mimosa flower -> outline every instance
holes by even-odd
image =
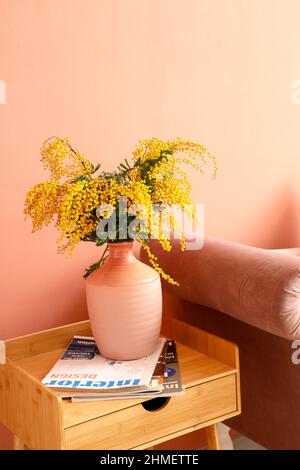
[[[75,149],[67,138],[53,137],[45,141],[41,150],[43,167],[50,172],[50,179],[33,187],[26,195],[24,213],[32,219],[33,232],[53,222],[59,231],[58,250],[72,253],[79,241],[92,241],[99,245],[124,239],[121,235],[121,222],[120,209],[125,200],[125,216],[129,227],[125,235],[125,240],[132,238],[132,233],[146,250],[151,264],[165,280],[177,286],[177,282],[161,269],[149,246],[150,237],[158,239],[163,249],[169,252],[172,248],[169,237],[169,233],[165,230],[163,216],[167,216],[170,228],[179,234],[181,250],[185,249],[186,240],[173,214],[167,211],[173,205],[181,208],[191,219],[195,219],[196,212],[191,200],[191,187],[186,173],[182,167],[188,165],[203,173],[208,163],[212,163],[212,177],[216,177],[217,167],[216,158],[200,144],[179,138],[165,141],[155,138],[141,140],[132,155],[133,163],[129,164],[126,158],[115,172],[101,172],[95,175],[100,165],[95,166],[79,150]],[[109,220],[113,216],[116,231],[111,238],[99,238],[97,228],[100,220]],[[102,263],[102,259],[87,270],[87,276]],[[98,207],[106,208],[99,212]],[[133,224],[134,216],[138,222]]]

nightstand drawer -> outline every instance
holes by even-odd
[[[142,404],[137,404],[82,423],[65,429],[65,449],[119,449],[142,448],[150,447],[152,442],[158,439],[162,441],[172,438],[172,434],[190,432],[221,416],[234,413],[238,408],[236,391],[237,385],[237,377],[236,373],[200,384],[187,389],[184,395],[172,398],[160,409],[153,411],[146,411]]]

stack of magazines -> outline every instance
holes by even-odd
[[[70,398],[75,402],[115,399],[150,397],[167,397],[184,393],[180,373],[175,341],[171,339],[160,338],[153,353],[143,358],[129,361],[121,361],[106,359],[100,354],[95,341],[93,337],[74,336],[63,354],[42,381],[44,385],[57,391],[62,398]]]

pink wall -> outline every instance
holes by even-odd
[[[29,222],[24,222],[22,213],[24,194],[29,187],[45,177],[39,161],[39,147],[44,138],[51,135],[67,136],[95,162],[102,162],[104,168],[111,169],[130,152],[138,138],[156,135],[162,138],[184,136],[201,141],[217,155],[220,165],[219,178],[213,183],[206,178],[192,175],[195,201],[206,203],[206,233],[267,247],[291,246],[300,243],[300,194],[299,185],[300,163],[300,107],[291,103],[291,82],[300,78],[300,2],[295,0],[89,0],[0,0],[0,78],[7,84],[7,105],[0,105],[1,201],[1,300],[0,337],[5,338],[86,318],[82,271],[97,255],[97,249],[82,245],[70,260],[56,254],[56,233],[53,228],[31,235]],[[3,436],[1,447],[8,445]]]

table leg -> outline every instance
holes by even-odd
[[[217,424],[212,424],[214,425],[210,425],[205,428],[206,432],[207,444],[207,449],[210,450],[220,450],[219,439],[218,433]]]
[[[13,446],[14,450],[25,450],[25,446],[22,440],[20,439],[15,435],[13,437]]]

